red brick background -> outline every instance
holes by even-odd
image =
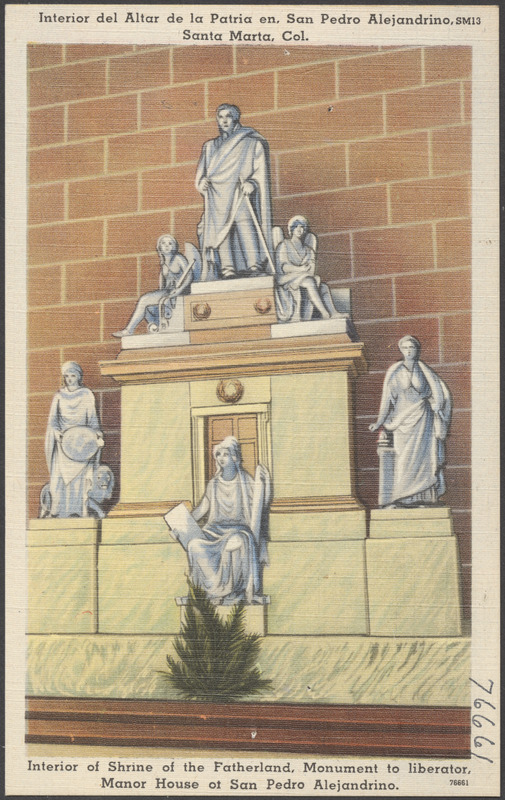
[[[139,294],[157,286],[156,238],[166,231],[194,243],[202,202],[192,183],[202,143],[215,134],[214,111],[221,101],[240,105],[244,123],[255,127],[271,144],[274,223],[284,226],[293,213],[306,214],[319,238],[319,273],[334,286],[351,286],[355,326],[366,345],[370,372],[356,384],[357,493],[366,504],[376,505],[378,470],[374,436],[366,429],[377,413],[384,370],[399,357],[397,340],[409,332],[423,343],[422,357],[447,381],[454,395],[454,419],[447,447],[447,501],[452,507],[462,555],[465,607],[469,608],[470,538],[470,301],[471,47],[309,47],[229,46],[31,45],[28,50],[30,88],[29,311],[30,446],[29,466],[30,516],[37,515],[39,490],[47,478],[43,442],[50,400],[59,383],[60,364],[74,358],[84,367],[86,384],[95,392],[106,438],[104,458],[118,473],[120,417],[119,392],[113,382],[99,376],[98,360],[114,358],[120,348],[110,332],[124,326]]]

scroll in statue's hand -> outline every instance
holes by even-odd
[[[381,426],[378,422],[374,422],[376,423],[371,423],[369,426],[369,430],[372,432],[374,432],[378,430]]]

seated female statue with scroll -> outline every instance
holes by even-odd
[[[276,294],[277,314],[280,322],[311,320],[316,309],[322,319],[327,319],[346,316],[337,311],[329,288],[316,274],[317,237],[309,231],[307,218],[298,215],[289,220],[288,227],[290,238],[285,240],[281,227],[274,227],[273,232],[276,259]]]
[[[204,589],[208,597],[216,604],[230,605],[242,601],[248,604],[262,603],[261,590],[261,568],[268,563],[267,549],[268,527],[267,507],[271,497],[271,485],[269,471],[261,463],[257,466],[254,479],[242,468],[240,444],[235,437],[230,436],[214,447],[215,475],[208,483],[203,499],[190,515],[182,508],[178,507],[187,518],[177,517],[178,509],[168,513],[165,518],[174,536],[186,550],[188,556],[190,580]],[[207,520],[201,529],[194,524],[207,515]]]
[[[196,522],[208,514],[207,521],[202,530],[202,539],[192,539],[187,550],[191,579],[206,590],[208,596],[225,604],[231,604],[242,600],[251,604],[261,592],[260,567],[268,562],[267,553],[267,534],[265,522],[265,508],[270,500],[271,491],[269,471],[262,465],[258,465],[254,479],[242,468],[240,443],[231,435],[215,446],[213,454],[216,466],[215,476],[208,483],[204,497],[192,514]]]

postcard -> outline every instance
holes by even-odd
[[[498,8],[491,5],[74,5],[6,5],[7,148],[6,349],[7,375],[7,682],[6,792],[18,796],[499,796],[499,711]]]

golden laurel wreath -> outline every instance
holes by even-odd
[[[237,403],[241,398],[244,391],[244,386],[239,380],[235,379],[229,380],[220,380],[217,386],[216,393],[219,400],[226,403]]]
[[[194,305],[192,309],[193,317],[197,320],[205,320],[209,318],[211,314],[211,306],[207,303],[199,303]]]
[[[264,314],[268,313],[271,309],[272,305],[270,300],[267,296],[256,301],[254,305],[255,310],[260,314]]]

